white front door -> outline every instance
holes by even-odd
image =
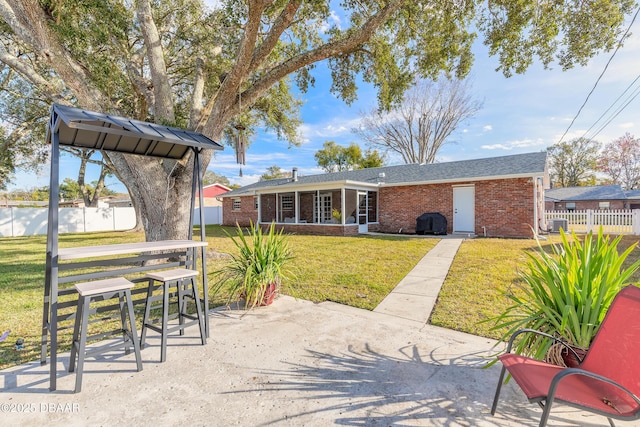
[[[453,206],[454,210],[453,225],[453,232],[463,233],[475,233],[475,190],[473,186],[465,186],[461,187],[453,187]]]

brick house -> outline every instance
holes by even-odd
[[[594,210],[618,210],[635,208],[637,201],[632,198],[632,196],[623,190],[620,185],[607,185],[605,186],[567,187],[548,189],[545,192],[545,209],[548,211],[571,211]]]
[[[298,176],[297,169],[293,170],[292,177],[262,181],[223,194],[223,225],[249,225],[250,221],[262,224],[274,222],[289,232],[308,234],[337,235],[352,235],[369,232],[412,234],[416,232],[416,219],[424,213],[438,212],[447,219],[447,233],[459,233],[500,237],[532,237],[532,230],[547,229],[543,223],[544,189],[549,185],[545,151],[500,157],[421,165],[417,164],[391,166],[306,176]]]

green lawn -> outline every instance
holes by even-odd
[[[298,298],[319,302],[330,301],[370,310],[374,308],[413,267],[440,240],[436,238],[418,238],[398,235],[342,237],[308,236],[290,235],[290,243],[295,255],[294,268],[299,276],[283,290]],[[517,269],[522,268],[526,258],[524,252],[537,249],[535,240],[507,239],[475,239],[465,241],[459,251],[437,302],[431,322],[436,325],[484,336],[497,337],[499,333],[489,330],[491,325],[479,321],[500,314],[508,300],[501,294],[518,283]],[[0,344],[0,369],[9,366],[38,358],[42,313],[46,236],[0,238],[0,334],[9,329],[13,330],[8,339]],[[60,235],[60,247],[131,242],[145,239],[141,233],[114,232]],[[214,253],[231,252],[235,248],[220,226],[208,226],[209,258],[208,266],[210,286],[216,281],[214,272],[225,260]],[[225,295],[211,295],[212,306],[225,304]],[[17,337],[25,338],[25,349],[19,352],[13,348]],[[68,348],[68,331],[61,334],[61,352]],[[639,239],[629,236],[623,240],[624,248]],[[636,260],[639,256],[640,248],[630,257]],[[235,228],[226,228],[230,233],[235,234]]]
[[[504,292],[517,292],[522,282],[517,273],[526,265],[527,259],[525,253],[539,250],[536,241],[532,239],[487,239],[479,238],[465,241],[460,248],[441,291],[430,320],[432,324],[473,334],[497,339],[502,335],[502,331],[491,331],[492,323],[483,321],[501,314],[511,301],[504,296]],[[624,236],[618,248],[620,252],[640,240],[639,236]],[[636,248],[625,262],[625,267],[636,261],[640,256],[640,249]],[[559,235],[553,235],[550,240],[540,242],[546,250],[552,242],[559,242]],[[633,277],[633,283],[640,282],[640,270]]]
[[[293,268],[298,272],[297,280],[285,287],[285,292],[299,298],[315,301],[332,301],[372,310],[436,243],[439,239],[419,239],[402,236],[386,236],[330,237],[290,235],[290,243],[295,255]],[[45,265],[46,236],[0,238],[0,330],[0,334],[8,329],[13,330],[8,339],[0,343],[0,369],[5,367],[39,358]],[[145,240],[142,233],[122,232],[104,233],[64,234],[60,236],[60,247],[67,247],[132,242]],[[224,262],[224,258],[215,256],[215,252],[226,253],[236,248],[220,226],[207,226],[207,236],[209,257],[208,266],[210,288],[216,280],[214,272]],[[59,331],[61,352],[69,348],[71,330]],[[212,306],[225,304],[225,295],[211,295]],[[25,349],[19,352],[13,348],[17,337],[25,338]],[[227,228],[233,236],[236,229]]]

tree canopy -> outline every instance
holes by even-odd
[[[576,138],[572,140],[560,142],[549,147],[548,149],[550,174],[552,183],[554,187],[565,187],[586,186],[595,185],[596,181],[596,167],[598,155],[601,144],[597,141],[586,138]]]
[[[347,147],[337,144],[333,141],[326,141],[323,145],[322,149],[317,151],[314,155],[318,165],[326,172],[335,172],[376,167],[380,167],[384,165],[384,158],[375,150],[367,150],[364,155],[359,145],[352,143]]]
[[[303,94],[314,83],[313,68],[319,61],[327,61],[333,78],[331,92],[348,103],[356,99],[359,78],[377,88],[379,108],[388,109],[398,102],[415,78],[435,78],[443,73],[461,78],[467,74],[474,58],[470,50],[478,30],[493,54],[498,56],[503,74],[523,73],[536,57],[547,67],[556,61],[565,69],[586,62],[593,54],[615,47],[625,16],[635,8],[633,0],[603,0],[595,2],[512,0],[451,2],[403,0],[341,2],[341,9],[334,11],[329,1],[275,0],[219,0],[214,10],[207,10],[200,0],[77,1],[73,0],[9,0],[0,2],[0,60],[5,66],[0,72],[0,115],[12,150],[25,143],[35,153],[43,134],[49,105],[53,102],[193,129],[219,141],[240,125],[246,128],[265,127],[292,144],[298,143],[299,101],[291,90],[294,83]],[[189,194],[192,166],[188,159],[155,161],[132,155],[107,154],[118,178],[126,185],[137,211],[142,214],[147,240],[185,237],[187,231],[189,202],[182,196]],[[176,205],[167,210],[165,200],[173,200]],[[207,151],[204,161],[206,167],[213,153]]]
[[[290,177],[292,174],[292,172],[282,170],[282,168],[276,165],[274,165],[267,168],[266,172],[260,176],[260,181]]]
[[[605,145],[604,149],[598,157],[597,162],[598,168],[601,172],[605,173],[612,182],[621,185],[621,187],[627,190],[638,189],[640,186],[640,139],[628,133],[616,139]]]

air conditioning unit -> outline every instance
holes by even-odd
[[[559,233],[561,228],[565,231],[568,231],[568,220],[563,218],[553,218],[555,219],[550,219],[550,231],[553,232]]]

